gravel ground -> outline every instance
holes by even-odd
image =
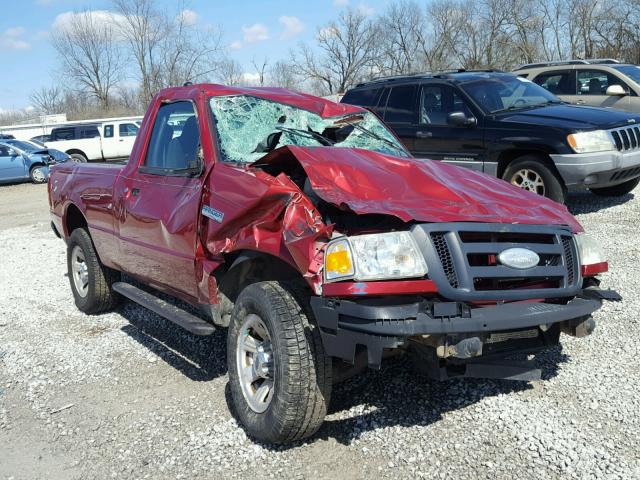
[[[113,314],[86,316],[75,309],[66,276],[64,244],[49,231],[45,186],[21,185],[0,188],[0,286],[0,478],[29,479],[126,478],[373,478],[595,478],[640,478],[640,375],[637,368],[640,313],[638,296],[640,254],[637,239],[640,216],[640,189],[620,200],[602,199],[586,193],[572,195],[568,204],[588,231],[599,239],[609,253],[611,273],[604,276],[604,285],[618,290],[625,297],[623,303],[608,303],[596,314],[597,331],[587,339],[562,338],[562,346],[540,356],[545,380],[531,383],[473,380],[434,383],[414,378],[405,359],[392,360],[379,372],[372,371],[335,387],[331,412],[318,434],[307,442],[286,448],[253,443],[229,414],[224,331],[203,339],[190,336],[157,316],[129,303]]]

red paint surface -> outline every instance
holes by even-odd
[[[406,295],[426,293],[437,293],[437,288],[433,280],[406,280],[402,281],[387,281],[365,282],[340,282],[323,284],[323,295],[331,297],[343,297],[367,295]]]
[[[255,166],[238,166],[218,161],[214,129],[207,102],[212,95],[246,94],[293,105],[327,117],[359,112],[364,109],[282,89],[225,87],[217,85],[196,85],[163,90],[151,102],[142,124],[128,164],[124,166],[67,163],[53,166],[49,188],[52,217],[66,238],[69,233],[64,226],[69,208],[78,208],[86,219],[100,258],[106,265],[132,274],[150,285],[194,303],[213,301],[217,284],[209,279],[225,261],[225,255],[243,250],[258,251],[281,259],[300,272],[314,288],[320,284],[323,248],[334,226],[326,225],[314,205],[284,173],[273,176]],[[576,232],[582,229],[565,207],[483,174],[433,161],[397,158],[359,149],[290,146],[278,149],[260,160],[260,164],[299,163],[307,173],[314,191],[325,201],[358,214],[372,213],[393,215],[404,221],[438,222],[457,221],[567,225]],[[141,173],[138,168],[144,161],[155,116],[161,102],[190,99],[196,106],[205,162],[204,174],[197,178],[159,176]],[[433,287],[430,281],[407,280],[398,282],[338,283],[324,286],[325,294],[348,295],[362,287],[367,294],[399,294],[429,292]],[[199,214],[204,204],[224,213],[224,222],[218,223]],[[130,194],[135,187],[139,195]]]
[[[598,274],[608,272],[608,262],[601,262],[596,264],[584,265],[581,266],[581,273],[583,277],[594,276]]]

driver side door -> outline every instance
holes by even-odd
[[[27,174],[24,159],[16,150],[6,145],[0,145],[0,181],[11,181],[26,178]]]
[[[449,85],[441,84],[423,84],[419,92],[418,121],[418,127],[412,153],[418,158],[425,158],[438,160],[479,171],[483,171],[485,156],[484,149],[483,130],[477,119],[475,126],[462,126],[449,124],[447,118],[450,113],[457,112],[463,112],[467,118],[479,118],[462,95]]]

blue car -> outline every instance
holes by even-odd
[[[9,183],[29,180],[35,183],[44,183],[48,180],[49,172],[49,166],[58,162],[55,156],[59,156],[60,162],[66,161],[66,154],[60,152],[64,157],[55,152],[51,152],[50,149],[40,147],[34,143],[12,139],[0,140],[0,183]]]

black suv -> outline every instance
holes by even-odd
[[[497,176],[518,186],[563,203],[568,187],[588,188],[598,195],[619,196],[628,193],[640,183],[640,116],[599,108],[569,105],[535,83],[508,73],[493,71],[461,71],[382,78],[358,85],[346,93],[341,102],[367,107],[379,115],[395,132],[414,156],[448,162]]]

